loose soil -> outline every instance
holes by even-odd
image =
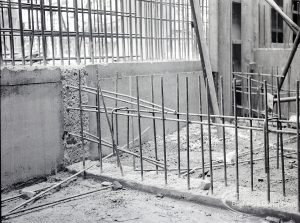
[[[41,222],[45,223],[60,222],[143,222],[156,222],[193,222],[210,223],[225,222],[223,223],[235,222],[252,223],[263,222],[263,220],[258,218],[229,211],[211,208],[187,202],[149,194],[133,190],[125,189],[114,191],[108,189],[90,195],[67,202],[51,206],[40,208],[40,210],[23,213],[3,221],[6,223]],[[35,203],[28,206],[29,207],[64,198],[73,195],[101,188],[100,182],[90,179],[75,178],[75,180],[56,191],[36,201]],[[33,186],[32,189],[43,187],[54,181],[58,181],[67,178],[70,174],[62,172],[48,180],[48,182]],[[5,213],[12,208],[24,201],[23,199],[17,199],[2,206],[2,213]],[[15,190],[8,193],[2,194],[2,199],[16,195],[19,192]]]

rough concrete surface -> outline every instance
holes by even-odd
[[[79,91],[71,88],[67,88],[66,85],[70,85],[78,87],[79,78],[79,72],[81,76],[82,85],[86,85],[87,73],[84,66],[71,67],[61,67],[61,75],[63,87],[62,92],[63,105],[64,123],[64,131],[69,132],[75,133],[80,135],[80,120],[79,111],[73,110],[67,110],[68,106],[69,107],[79,108]],[[64,143],[64,166],[74,162],[81,160],[83,154],[82,147],[81,139],[77,137],[71,136],[66,135]],[[89,115],[86,111],[83,114],[83,123],[84,131],[89,131]],[[82,92],[82,100],[83,104],[88,104],[88,96],[86,92]],[[89,142],[85,141],[85,151],[87,157],[88,155],[88,143]]]

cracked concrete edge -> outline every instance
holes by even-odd
[[[109,182],[117,181],[123,185],[123,187],[144,192],[154,194],[161,194],[167,197],[180,200],[194,203],[211,207],[224,209],[236,212],[240,214],[247,214],[262,217],[272,216],[273,217],[279,218],[285,221],[293,220],[296,222],[300,222],[300,214],[289,212],[277,210],[271,208],[248,206],[236,206],[230,205],[234,202],[226,201],[225,203],[222,199],[206,196],[200,195],[196,195],[191,193],[177,190],[173,189],[147,185],[120,178],[101,175],[96,175],[86,170],[86,177],[88,178],[105,181],[111,181]],[[71,170],[67,168],[70,173],[76,173],[76,170]]]

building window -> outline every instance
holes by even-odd
[[[283,43],[283,20],[279,14],[272,8],[271,11],[271,19],[272,17],[271,23],[272,41],[274,43]],[[283,0],[275,0],[275,1],[280,8],[283,9]]]
[[[300,0],[293,0],[292,10],[293,16],[293,21],[300,26]],[[296,36],[295,32],[293,36],[293,41],[295,40]]]

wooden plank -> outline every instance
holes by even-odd
[[[220,115],[216,91],[214,82],[210,60],[208,47],[206,42],[205,35],[201,18],[201,10],[199,1],[195,0],[190,0],[191,6],[192,16],[193,14],[194,27],[196,35],[201,61],[203,72],[202,81],[204,81],[203,77],[204,78],[207,78],[210,95],[210,104],[212,108],[213,114],[218,115]],[[221,127],[217,127],[219,137],[220,136],[222,135],[222,129]],[[218,118],[216,118],[217,123],[221,123],[221,120]]]

